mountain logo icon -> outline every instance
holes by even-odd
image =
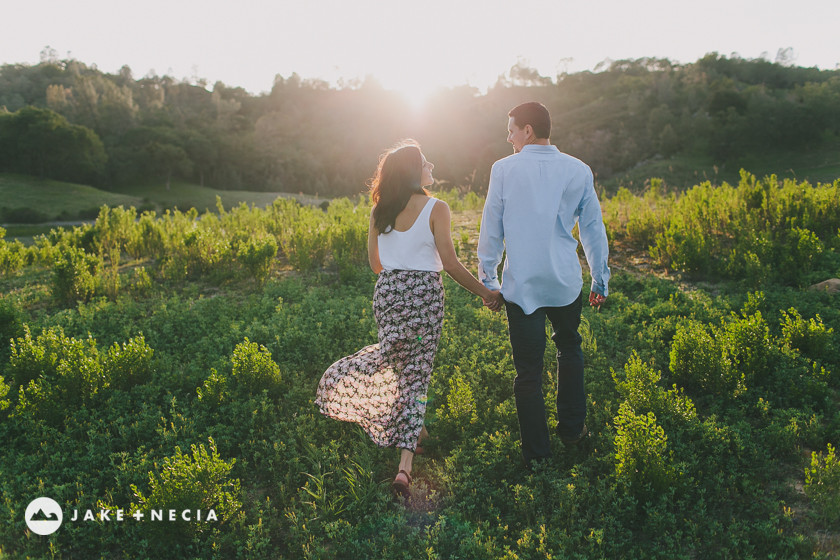
[[[40,509],[28,520],[33,521],[59,521],[57,514],[53,512],[49,514],[45,513],[43,509]]]
[[[63,520],[63,513],[59,504],[53,499],[46,497],[39,497],[32,501],[27,507],[25,513],[25,520],[28,527],[32,532],[41,535],[48,535],[54,533],[60,526]]]

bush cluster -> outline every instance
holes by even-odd
[[[78,407],[92,405],[102,393],[110,388],[124,390],[150,381],[154,370],[153,351],[146,343],[142,336],[134,338],[121,345],[115,344],[106,352],[100,352],[94,338],[78,339],[66,336],[61,327],[49,328],[33,338],[28,325],[24,325],[24,336],[11,341],[11,352],[4,374],[16,394],[15,414],[44,419],[53,424],[59,424],[67,418],[68,411]]]
[[[709,278],[742,280],[754,287],[777,283],[796,285],[822,280],[840,273],[840,181],[815,186],[789,179],[781,181],[772,175],[761,180],[743,170],[737,187],[726,184],[715,186],[708,182],[695,186],[683,193],[665,192],[662,181],[653,180],[645,193],[637,196],[624,189],[604,204],[605,218],[612,236],[647,250],[659,266]]]

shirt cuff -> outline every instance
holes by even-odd
[[[489,278],[485,277],[482,281],[485,287],[492,291],[496,291],[501,289],[501,286],[497,278]]]
[[[608,288],[606,284],[597,283],[593,278],[590,290],[605,297],[609,296],[608,292]]]

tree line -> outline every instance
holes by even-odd
[[[257,95],[222,83],[190,82],[152,74],[136,79],[128,65],[111,75],[76,60],[62,60],[47,50],[38,65],[7,64],[0,67],[0,170],[91,184],[106,188],[183,180],[217,188],[298,192],[337,197],[362,192],[382,150],[400,138],[415,137],[436,165],[436,178],[480,193],[486,187],[491,162],[510,153],[505,131],[507,110],[525,100],[540,100],[551,110],[554,121],[552,143],[589,163],[600,180],[609,179],[644,161],[659,157],[703,155],[720,164],[737,163],[738,158],[771,150],[797,152],[822,148],[840,143],[840,70],[795,67],[785,63],[709,54],[689,65],[651,58],[605,62],[594,72],[565,73],[549,78],[524,65],[515,65],[485,92],[466,86],[441,90],[418,111],[397,93],[385,90],[372,78],[339,87],[296,75],[276,77],[271,92]]]

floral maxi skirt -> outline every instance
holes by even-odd
[[[441,334],[444,308],[444,294],[441,276],[439,272],[394,270],[380,272],[374,292],[373,309],[378,328],[379,343],[365,347],[354,354],[340,359],[329,367],[320,380],[315,403],[323,414],[331,418],[358,423],[378,446],[394,446],[414,451],[424,420],[427,393],[438,343]]]

